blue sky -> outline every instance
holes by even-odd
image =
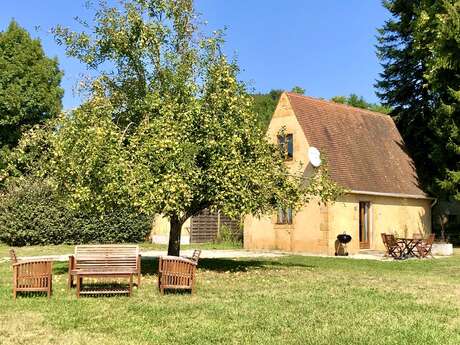
[[[375,54],[376,30],[388,18],[388,14],[381,4],[381,0],[282,0],[196,0],[197,9],[207,21],[210,30],[227,27],[226,48],[228,55],[236,54],[242,69],[241,78],[257,91],[266,92],[273,88],[288,89],[298,85],[306,89],[306,94],[316,97],[329,98],[336,95],[346,95],[354,93],[364,96],[367,101],[378,102],[373,85],[381,69]],[[65,74],[62,83],[66,93],[63,100],[65,110],[76,106],[81,102],[74,89],[85,70],[76,60],[66,57],[63,48],[58,46],[49,33],[49,29],[57,23],[76,28],[73,18],[77,16],[89,18],[84,6],[85,0],[66,1],[62,0],[16,0],[2,2],[0,14],[0,30],[4,30],[11,18],[15,18],[20,24],[31,32],[33,37],[39,37],[42,41],[46,53],[51,56],[57,56]]]

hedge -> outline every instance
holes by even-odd
[[[132,243],[144,241],[150,232],[152,219],[131,209],[123,208],[104,214],[92,214],[73,211],[66,207],[44,183],[40,182],[21,187],[16,187],[9,190],[4,194],[0,196],[0,242],[13,246],[59,244],[110,243],[119,243],[128,242]]]

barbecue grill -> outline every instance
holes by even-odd
[[[337,237],[336,250],[335,255],[338,256],[348,256],[347,245],[352,239],[352,237],[345,232],[343,233],[338,235]]]

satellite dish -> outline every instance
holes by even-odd
[[[319,151],[316,147],[309,147],[308,152],[308,157],[311,164],[315,167],[319,167],[321,164],[320,152]]]

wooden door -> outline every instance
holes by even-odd
[[[361,249],[370,249],[370,202],[359,202],[359,240]]]

